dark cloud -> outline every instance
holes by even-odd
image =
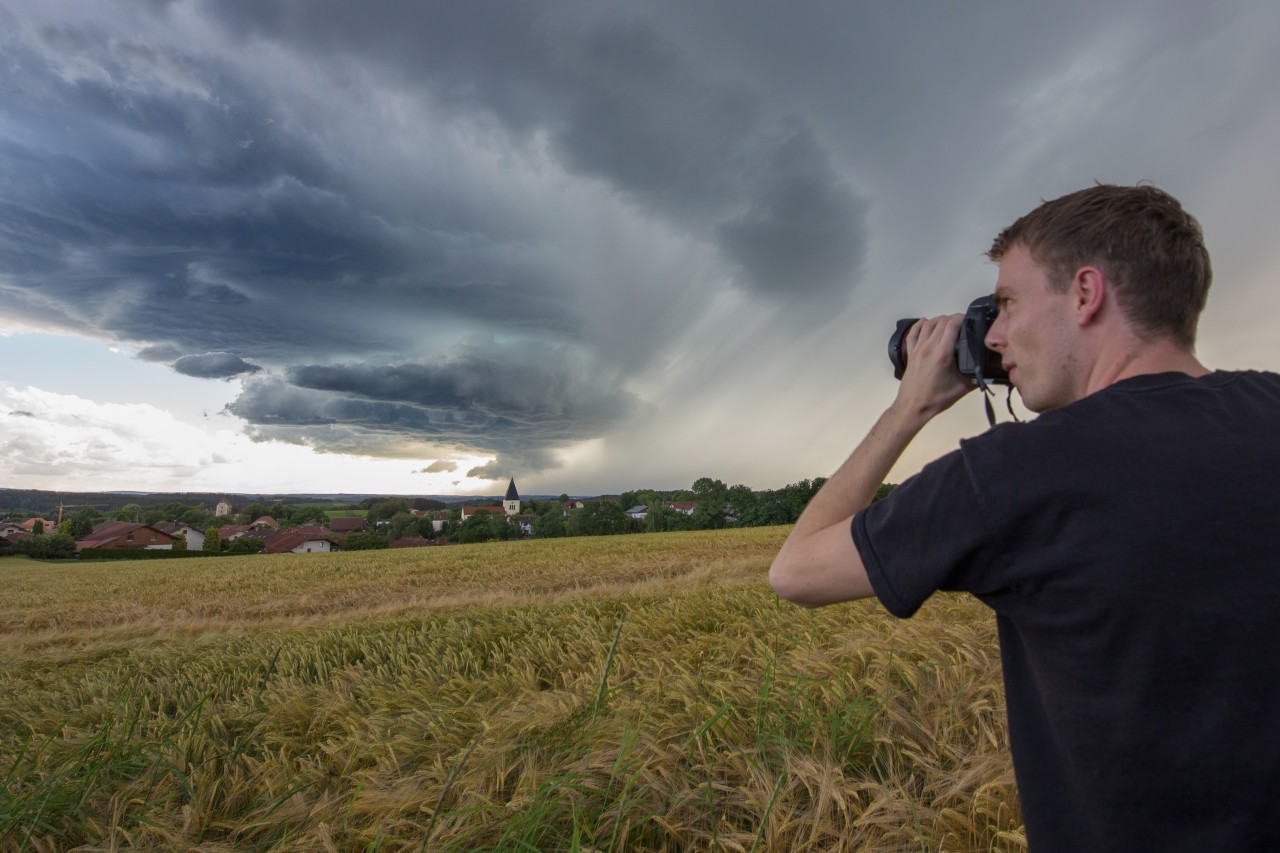
[[[16,410],[9,413],[12,416],[17,416],[30,418],[34,418],[35,416],[32,412],[28,411],[20,410]]]
[[[231,29],[317,54],[356,53],[427,88],[456,110],[490,114],[516,135],[543,132],[554,142],[553,153],[571,170],[606,181],[654,212],[721,244],[743,272],[742,282],[757,292],[785,292],[789,299],[811,295],[830,300],[835,279],[847,286],[855,282],[866,237],[862,200],[835,168],[805,119],[774,114],[752,88],[712,76],[673,35],[637,13],[617,17],[570,5],[543,9],[486,3],[427,14],[411,4],[389,3],[353,15],[347,3],[323,2],[303,4],[218,3],[211,11]],[[759,237],[751,251],[743,245]]]
[[[179,373],[199,378],[228,378],[240,375],[257,373],[263,369],[259,366],[252,364],[231,353],[221,352],[185,355],[177,359],[173,364],[174,370]]]
[[[421,473],[450,473],[458,470],[458,465],[453,462],[445,460],[436,460],[421,470]]]
[[[538,235],[513,225],[499,207],[479,215],[451,199],[466,194],[446,174],[418,188],[438,204],[405,212],[395,196],[363,190],[361,170],[384,168],[325,146],[307,121],[323,122],[325,109],[340,115],[342,106],[317,104],[317,115],[300,121],[293,105],[231,60],[122,40],[89,23],[42,28],[30,43],[10,39],[18,84],[1,105],[24,129],[18,137],[0,137],[0,185],[6,197],[0,212],[0,264],[10,276],[6,289],[29,315],[152,347],[240,352],[276,363],[307,359],[313,352],[354,355],[410,345],[378,312],[425,316],[574,337],[578,320],[565,288],[538,253]],[[199,323],[170,324],[165,318],[198,313]],[[359,292],[362,308],[334,311]]]
[[[745,81],[715,76],[670,30],[637,12],[484,3],[432,8],[393,2],[355,9],[343,1],[311,3],[195,3],[185,25],[165,6],[131,8],[132,24],[93,14],[33,19],[0,37],[13,79],[0,104],[15,133],[0,134],[0,295],[22,317],[135,345],[141,358],[202,378],[255,377],[228,410],[249,422],[254,434],[338,452],[407,453],[422,441],[496,454],[504,471],[553,465],[555,447],[610,434],[637,408],[625,385],[692,323],[726,281],[752,295],[840,302],[859,273],[866,237],[865,206],[807,118],[778,113]],[[588,194],[616,221],[654,223],[718,264],[694,278],[681,267],[642,269],[644,249],[621,245],[622,227],[601,228],[597,212],[582,213]],[[511,342],[504,357],[452,350],[460,336],[476,332]],[[202,48],[192,48],[190,25],[201,29]]]
[[[995,231],[1041,198],[1101,180],[1196,176],[1206,196],[1226,195],[1240,155],[1270,136],[1278,53],[1248,35],[1273,31],[1274,15],[1258,4],[1103,5],[814,5],[792,8],[757,0],[631,4],[470,2],[193,0],[184,4],[66,2],[0,10],[0,50],[7,74],[0,92],[0,299],[12,324],[118,341],[185,374],[245,381],[230,411],[244,418],[252,435],[344,453],[435,458],[455,447],[494,456],[485,477],[554,466],[560,448],[634,427],[638,390],[690,403],[662,414],[723,435],[703,383],[723,394],[803,394],[777,376],[831,374],[841,359],[818,349],[834,319],[854,320],[840,337],[851,346],[936,296],[943,307],[989,284],[975,258]],[[478,335],[500,342],[486,349],[458,345]],[[870,268],[883,283],[873,295],[861,280]],[[761,392],[761,370],[776,378]]]
[[[488,468],[508,476],[555,466],[554,448],[570,443],[600,437],[619,427],[641,407],[637,399],[618,384],[618,379],[573,350],[534,343],[494,345],[488,350],[472,344],[435,363],[312,365],[290,368],[284,376],[250,380],[242,393],[226,410],[250,423],[255,437],[305,444],[329,452],[410,455],[428,445],[495,454],[498,459]]]
[[[829,300],[837,293],[850,290],[858,278],[866,249],[866,203],[854,195],[831,167],[828,156],[807,130],[799,128],[777,149],[753,193],[747,210],[736,218],[723,222],[716,231],[721,248],[741,271],[746,284],[755,291],[791,295],[811,293],[824,294]]]

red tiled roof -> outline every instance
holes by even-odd
[[[296,548],[309,541],[326,541],[333,545],[338,545],[337,541],[329,536],[317,535],[301,530],[288,530],[271,533],[261,538],[265,542],[264,549],[266,553],[290,553]]]
[[[169,534],[153,526],[138,523],[117,521],[102,524],[97,526],[90,535],[76,542],[76,550],[104,547],[118,539],[141,530],[148,530],[166,537],[162,542],[157,540],[156,544],[171,544],[174,538]],[[135,541],[134,546],[143,547],[144,543]]]
[[[335,532],[342,532],[365,529],[367,525],[366,519],[362,517],[338,517],[330,520],[328,527]]]
[[[460,516],[464,519],[477,513],[484,512],[501,514],[505,514],[505,509],[501,506],[463,506]]]

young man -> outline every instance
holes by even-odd
[[[906,446],[926,423],[972,389],[954,366],[960,315],[920,321],[906,335],[908,365],[895,401],[807,508],[770,568],[770,582],[780,596],[809,608],[874,595],[896,616],[910,617],[935,590],[967,590],[997,613],[1013,759],[1031,851],[1278,850],[1280,844],[1280,566],[1280,526],[1272,518],[1280,487],[1280,375],[1208,371],[1193,355],[1195,331],[1212,276],[1200,228],[1172,197],[1152,187],[1097,186],[1045,203],[1001,233],[988,255],[1000,264],[995,293],[1000,312],[987,337],[1028,408],[1043,414],[1026,424],[1002,424],[932,463],[873,507],[870,499]]]

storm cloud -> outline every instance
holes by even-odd
[[[179,373],[190,376],[202,378],[229,378],[240,375],[256,373],[260,371],[261,367],[247,362],[234,354],[222,352],[214,353],[194,354],[183,356],[174,361],[173,369]]]
[[[1256,33],[1272,32],[1278,13],[1261,3],[1077,4],[1043,9],[918,2],[892,7],[744,2],[617,4],[326,0],[42,3],[0,0],[0,48],[7,81],[0,93],[0,293],[8,325],[104,340],[187,377],[235,382],[239,394],[226,408],[252,437],[337,453],[439,461],[416,469],[439,474],[463,455],[492,459],[469,473],[494,478],[554,469],[591,441],[610,443],[612,476],[658,476],[683,485],[688,467],[741,457],[761,484],[823,473],[814,458],[759,451],[790,442],[799,421],[842,417],[830,389],[881,385],[884,336],[896,317],[955,309],[991,285],[979,254],[997,230],[1040,200],[1092,182],[1151,179],[1180,195],[1206,221],[1265,222],[1243,164],[1260,162],[1276,128],[1278,55]],[[1267,260],[1257,251],[1240,262],[1242,279]]]
[[[473,343],[434,363],[303,365],[288,368],[285,377],[251,381],[227,410],[252,425],[255,437],[304,443],[324,452],[354,452],[360,441],[368,439],[372,455],[421,455],[423,442],[500,455],[495,478],[556,466],[554,448],[611,432],[641,408],[642,403],[568,348],[532,344],[483,348]]]

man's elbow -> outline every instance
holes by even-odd
[[[774,593],[780,598],[803,607],[810,608],[819,607],[820,603],[812,600],[808,594],[811,592],[803,581],[802,574],[797,571],[794,561],[790,560],[785,549],[775,557],[769,571],[769,583]]]

